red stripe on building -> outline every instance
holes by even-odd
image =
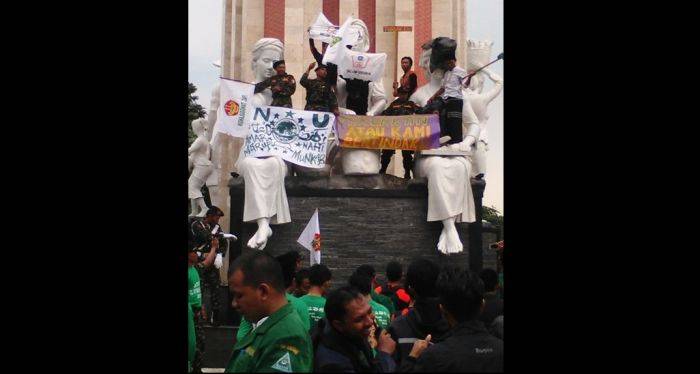
[[[283,42],[284,42],[285,28],[285,0],[264,0],[264,32],[263,36],[267,38],[276,38]],[[247,20],[247,22],[254,22],[254,20]],[[246,23],[246,20],[242,21]]]
[[[413,69],[418,77],[418,86],[424,85],[427,81],[427,77],[424,76],[423,71],[418,65],[422,51],[421,46],[432,38],[432,20],[431,16],[432,12],[432,0],[415,0],[414,7],[414,64]]]
[[[323,0],[323,6],[322,10],[324,14],[332,24],[340,26],[339,19],[339,0]]]
[[[370,37],[370,46],[369,53],[375,53],[376,31],[376,0],[358,0],[358,16],[367,26],[369,31]]]

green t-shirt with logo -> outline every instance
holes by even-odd
[[[370,294],[372,300],[384,306],[388,310],[390,314],[394,314],[395,312],[395,308],[390,298],[386,296],[381,294],[377,294],[374,290],[375,289],[371,289]]]
[[[308,306],[309,315],[310,319],[310,330],[313,330],[317,322],[325,317],[325,313],[324,309],[326,301],[325,297],[313,295],[307,294],[298,299],[302,301]]]
[[[391,315],[388,309],[382,305],[378,303],[373,300],[370,300],[369,303],[377,321],[378,326],[383,329],[387,329],[389,326],[391,321],[390,317]]]
[[[188,284],[189,302],[190,306],[197,309],[201,308],[202,302],[201,290],[200,283],[200,278],[197,269],[193,266],[189,266],[188,271]]]

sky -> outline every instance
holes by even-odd
[[[189,35],[188,68],[189,81],[197,87],[198,103],[208,110],[211,97],[211,91],[216,84],[220,71],[211,62],[221,59],[221,43],[222,0],[189,0],[188,25]],[[489,149],[487,160],[486,188],[483,201],[484,206],[492,206],[504,214],[503,195],[503,99],[505,92],[505,87],[502,92],[489,106]],[[503,0],[467,0],[467,36],[472,39],[493,41],[492,52],[493,58],[503,51]],[[505,79],[503,72],[503,62],[500,61],[488,67]],[[492,83],[487,79],[483,90],[488,90]],[[460,64],[465,67],[466,63]]]

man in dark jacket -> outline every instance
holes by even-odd
[[[394,372],[396,367],[395,363],[391,357],[394,352],[396,345],[386,331],[382,330],[378,337],[377,356],[373,357],[372,350],[367,340],[374,323],[374,317],[370,305],[357,289],[350,287],[343,287],[331,292],[328,296],[324,309],[326,317],[318,322],[313,338],[314,348],[314,372]]]
[[[409,310],[407,314],[399,317],[392,323],[389,332],[394,340],[398,343],[396,353],[394,357],[398,366],[404,361],[411,351],[415,342],[424,339],[431,334],[433,343],[440,342],[449,329],[449,325],[440,312],[439,301],[436,295],[435,283],[439,274],[439,266],[428,259],[417,259],[410,263],[406,275],[406,286],[408,290],[415,298],[413,308]]]
[[[479,275],[484,284],[485,290],[484,298],[485,302],[483,310],[479,318],[487,326],[491,326],[497,316],[503,315],[503,301],[498,294],[498,275],[495,270],[487,268],[481,271]]]
[[[503,372],[503,341],[490,334],[478,317],[483,304],[484,286],[478,275],[469,271],[449,264],[439,275],[436,284],[436,288],[445,317],[451,328],[442,342],[431,345],[426,340],[416,341],[416,346],[425,350],[414,349],[402,363],[399,372]]]

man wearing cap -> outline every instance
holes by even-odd
[[[452,144],[460,143],[464,140],[462,134],[462,119],[463,101],[462,88],[468,87],[469,83],[467,71],[456,65],[456,60],[454,56],[454,51],[451,51],[444,64],[445,72],[442,82],[442,86],[428,101],[429,105],[434,100],[439,97],[445,102],[442,110],[441,127],[441,136],[448,135],[452,138],[447,143]]]
[[[191,231],[194,244],[199,260],[203,261],[206,254],[210,250],[215,238],[213,234],[220,230],[219,223],[219,218],[225,215],[222,210],[215,206],[211,206],[203,219],[194,219],[191,224]],[[218,315],[221,303],[218,289],[220,281],[219,270],[210,266],[198,268],[202,282],[203,294],[210,294],[211,303],[212,319],[213,324],[218,325]],[[217,245],[216,261],[221,265],[223,255],[222,250],[219,250]]]
[[[307,70],[302,76],[300,83],[307,90],[305,110],[328,112],[333,112],[337,117],[339,114],[336,94],[331,89],[330,84],[326,81],[327,73],[327,69],[325,65],[319,65],[315,70],[317,77],[316,79],[308,79],[309,71],[315,67],[315,62],[312,62],[309,66]]]
[[[273,68],[276,70],[277,74],[262,81],[256,84],[254,93],[262,92],[265,88],[271,88],[273,101],[270,105],[279,107],[292,108],[292,104],[291,95],[293,95],[296,89],[296,82],[293,76],[286,73],[286,66],[284,60],[279,60],[273,63]]]

